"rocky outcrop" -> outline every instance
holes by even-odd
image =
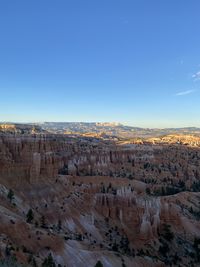
[[[74,138],[61,135],[46,135],[34,134],[30,135],[8,134],[2,133],[0,139],[0,255],[5,256],[5,250],[12,248],[10,253],[15,255],[21,261],[26,263],[31,256],[40,264],[50,251],[57,264],[75,266],[94,267],[98,259],[107,267],[113,266],[121,267],[123,261],[128,267],[137,266],[164,266],[168,264],[184,266],[198,266],[198,251],[194,245],[194,239],[200,237],[199,212],[199,202],[200,196],[198,191],[200,156],[198,148],[186,146],[179,144],[173,145],[145,143],[141,144],[120,144],[100,139],[84,137]],[[30,208],[35,216],[31,221],[27,221],[27,214]],[[9,189],[13,189],[14,197],[8,197]]]
[[[44,134],[48,132],[40,127],[40,126],[32,124],[20,124],[14,123],[16,124],[6,123],[0,123],[0,133],[13,134],[39,134],[43,133]]]
[[[126,177],[130,179],[134,179],[149,183],[153,190],[159,190],[159,184],[170,185],[176,186],[180,190],[180,181],[185,185],[187,189],[191,189],[200,179],[200,172],[198,167],[200,164],[200,154],[199,150],[189,146],[177,145],[155,144],[116,144],[118,143],[92,138],[73,138],[60,135],[32,135],[2,134],[0,137],[0,177],[19,182],[27,181],[32,183],[36,182],[40,179],[48,179],[53,178],[59,174],[82,176],[95,176],[99,175],[115,177]]]

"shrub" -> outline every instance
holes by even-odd
[[[23,266],[19,263],[17,261],[15,257],[10,257],[10,258],[2,260],[0,260],[0,266],[3,267],[26,267],[24,266]]]
[[[95,266],[96,267],[103,267],[103,263],[102,265],[101,261],[98,261]]]
[[[14,199],[14,193],[12,189],[9,189],[9,193],[8,191],[7,197],[10,201],[11,203]]]
[[[146,194],[150,195],[151,193],[150,188],[147,187],[146,190]]]
[[[31,223],[33,220],[34,219],[34,215],[32,209],[28,209],[30,210],[28,211],[26,216],[27,220],[26,218],[27,223]]]
[[[174,234],[171,230],[170,227],[172,226],[165,224],[164,224],[163,228],[164,226],[164,232],[162,234],[163,238],[164,238],[168,241],[172,241],[174,238]]]
[[[42,267],[56,267],[56,265],[51,254],[49,254],[47,258],[45,258],[42,264]]]

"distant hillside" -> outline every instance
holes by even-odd
[[[27,124],[9,123],[0,123],[0,133],[11,133],[26,134],[30,134],[45,133],[46,131],[40,126],[32,124]]]
[[[115,136],[123,138],[144,137],[152,137],[165,135],[172,134],[179,134],[200,135],[200,128],[193,127],[179,128],[171,128],[159,129],[143,128],[123,125],[118,123],[103,123],[93,122],[89,123],[83,122],[45,122],[39,125],[48,132],[64,134],[77,133],[83,134],[88,133],[100,134],[104,133],[110,136]]]
[[[106,122],[102,123],[96,122],[45,122],[43,123],[33,124],[25,123],[22,124],[18,123],[0,123],[0,132],[7,133],[30,134],[40,134],[47,133],[72,135],[76,135],[96,137],[104,137],[109,139],[118,138],[129,139],[138,137],[142,138],[146,138],[159,137],[167,135],[177,135],[181,134],[188,135],[200,135],[200,128],[193,127],[177,128],[166,128],[162,129],[156,128],[143,128],[124,125],[117,123],[110,123]]]

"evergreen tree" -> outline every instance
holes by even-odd
[[[150,195],[151,193],[150,188],[147,187],[146,190],[146,194]]]
[[[42,264],[42,267],[56,267],[56,265],[51,254],[52,253],[50,253],[47,258],[45,258]]]
[[[96,267],[103,267],[103,263],[102,265],[101,261],[98,261],[95,266]]]
[[[33,221],[34,217],[34,215],[32,209],[29,209],[29,210],[26,216],[27,220],[26,219],[27,223],[31,223]]]
[[[11,203],[14,199],[14,193],[12,189],[9,189],[9,193],[8,191],[7,197],[10,201]]]
[[[33,255],[30,254],[28,258],[28,262],[31,266],[36,267],[37,267],[37,264],[35,258],[34,259]]]
[[[47,228],[46,221],[44,215],[42,215],[41,220],[41,227],[43,228]]]
[[[57,228],[59,232],[62,228],[62,224],[61,220],[58,220]]]

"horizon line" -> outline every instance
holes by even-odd
[[[133,127],[131,128],[149,129],[182,129],[195,128],[200,129],[200,126],[189,126],[165,127],[156,127],[134,126],[129,124],[125,124],[120,122],[112,122],[106,121],[102,122],[98,121],[36,121],[26,122],[28,121],[23,122],[11,121],[0,121],[0,124],[29,124],[38,125],[46,123],[84,123],[93,124],[91,123],[100,124],[116,124],[115,126],[119,125],[124,126]]]

